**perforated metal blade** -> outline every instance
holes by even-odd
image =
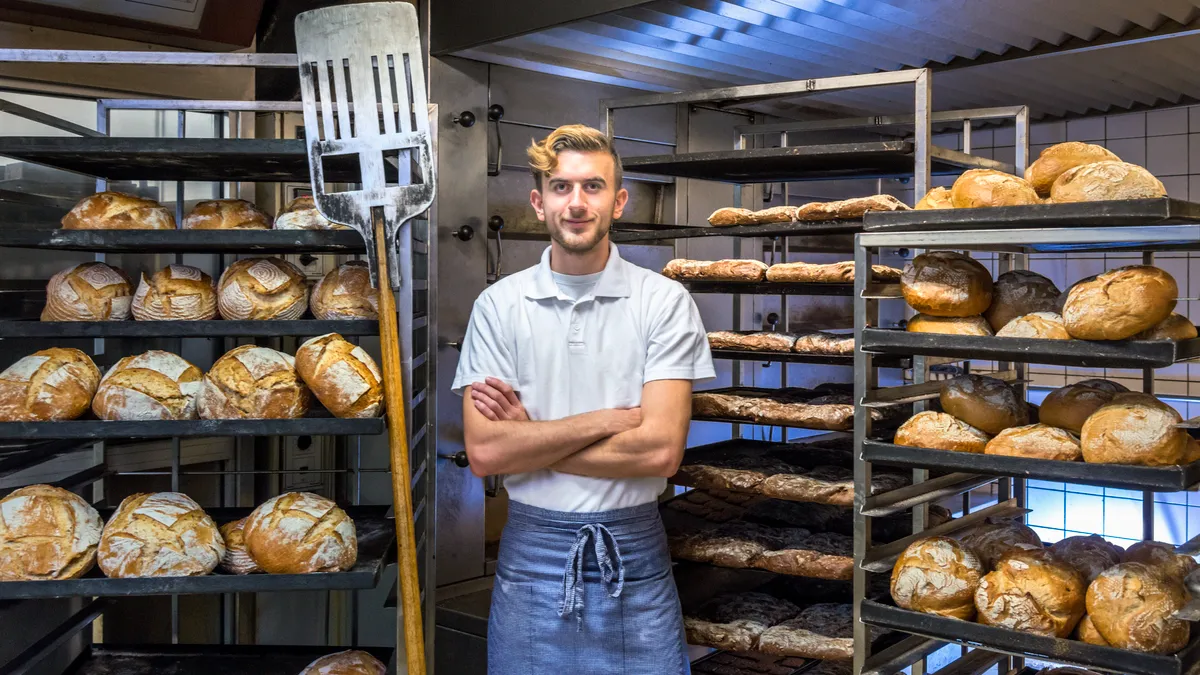
[[[428,124],[427,99],[416,11],[412,5],[400,2],[374,2],[330,7],[300,13],[295,22],[302,100],[314,198],[320,213],[332,221],[347,224],[365,237],[373,284],[378,284],[373,219],[382,216],[385,224],[390,284],[395,289],[400,287],[400,266],[394,261],[398,233],[407,222],[427,210],[435,197],[435,177]],[[323,167],[325,158],[357,154],[361,172],[361,189],[347,192],[326,192]]]

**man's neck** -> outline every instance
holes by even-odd
[[[607,236],[588,252],[571,252],[564,249],[556,242],[552,241],[551,246],[550,266],[551,270],[560,274],[571,275],[584,275],[602,272],[605,268],[609,259],[611,251],[608,237]]]

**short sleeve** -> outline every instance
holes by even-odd
[[[515,359],[501,322],[501,315],[491,297],[485,293],[478,298],[474,304],[467,330],[462,343],[460,355],[452,389],[457,394],[462,395],[464,389],[473,383],[483,381],[490,376],[503,381],[518,390]]]
[[[677,379],[698,381],[715,377],[715,372],[705,330],[698,309],[690,295],[681,287],[674,285],[651,324],[643,383],[656,380]]]

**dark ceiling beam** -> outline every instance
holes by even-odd
[[[435,56],[442,56],[609,13],[647,4],[651,0],[503,0],[433,0],[431,6],[430,52]]]

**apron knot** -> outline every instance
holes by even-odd
[[[577,529],[575,540],[568,554],[562,585],[563,595],[559,611],[560,617],[565,618],[571,614],[575,615],[577,622],[577,631],[582,630],[583,593],[580,586],[583,582],[583,577],[587,540],[592,537],[594,544],[594,551],[604,584],[611,584],[616,576],[615,589],[609,592],[609,597],[618,598],[622,591],[625,573],[622,559],[616,539],[603,524],[589,524]],[[605,536],[611,542],[612,554],[611,558]]]

